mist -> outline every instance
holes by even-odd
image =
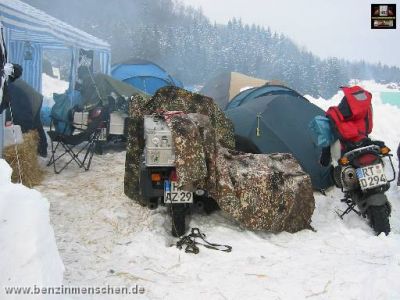
[[[65,1],[25,0],[29,4],[43,10],[51,15],[110,43],[112,51],[112,63],[122,62],[134,58],[146,59],[157,63],[186,85],[203,84],[219,73],[235,71],[266,79],[279,79],[300,92],[316,96],[328,97],[333,95],[339,86],[347,84],[350,79],[374,79],[381,82],[400,82],[400,68],[379,64],[371,64],[362,59],[349,61],[335,56],[319,57],[289,37],[268,27],[255,24],[247,24],[240,19],[232,18],[224,25],[213,22],[203,14],[202,10],[187,6],[180,2],[169,0],[120,0],[116,1],[76,0]],[[331,48],[330,44],[325,46]]]

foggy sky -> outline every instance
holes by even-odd
[[[204,14],[213,22],[224,24],[233,17],[240,17],[244,23],[268,26],[273,30],[283,33],[291,38],[298,46],[306,48],[322,58],[334,56],[351,60],[364,60],[375,63],[380,61],[384,64],[400,66],[400,28],[399,24],[400,0],[380,1],[358,0],[222,0],[181,0],[185,4],[202,8]],[[397,4],[397,29],[391,30],[371,30],[370,25],[370,3],[382,3]]]

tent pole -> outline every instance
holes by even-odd
[[[2,113],[1,115],[0,113],[0,158],[4,157],[3,156],[4,140],[4,115],[6,115]]]

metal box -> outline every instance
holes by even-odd
[[[89,112],[74,112],[73,121],[73,126],[76,128],[85,130],[87,128]]]
[[[119,112],[111,112],[110,115],[109,134],[120,135],[124,135],[125,129],[125,119],[127,118],[127,114]]]
[[[163,118],[157,116],[146,115],[144,118],[144,129],[145,147],[144,151],[145,163],[146,166],[155,167],[173,167],[175,164],[175,156],[173,144],[171,131]]]

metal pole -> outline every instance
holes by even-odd
[[[0,114],[0,158],[4,157],[3,156],[4,139],[4,126],[5,122],[4,121],[4,117],[2,117],[6,114],[2,113],[4,114]]]

